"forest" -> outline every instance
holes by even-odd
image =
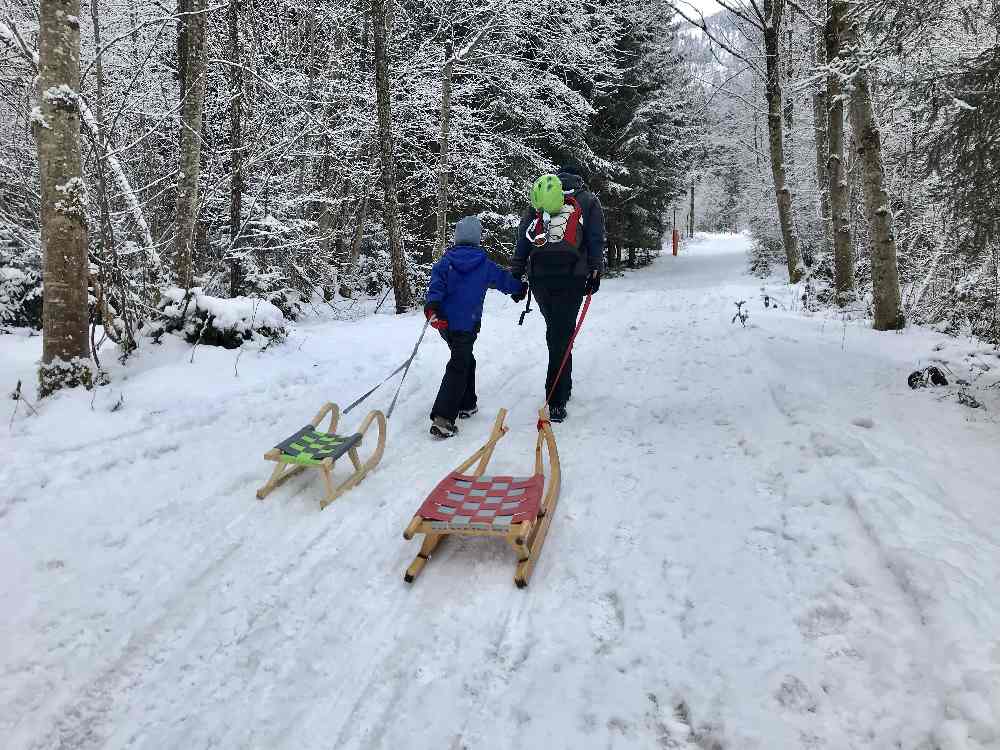
[[[898,0],[722,0],[708,17],[686,0],[643,2],[565,0],[543,13],[529,2],[362,0],[357,2],[177,0],[176,6],[125,0],[2,0],[0,21],[0,326],[44,330],[41,392],[104,377],[100,355],[122,358],[167,334],[234,347],[259,334],[274,336],[306,310],[338,310],[360,298],[392,301],[398,313],[416,306],[431,263],[445,249],[451,221],[470,212],[482,217],[487,248],[500,262],[510,258],[516,221],[532,179],[566,161],[578,163],[606,207],[609,268],[643,265],[673,229],[747,231],[754,237],[753,269],[763,274],[782,266],[805,306],[833,306],[884,331],[919,322],[1000,344],[1000,268],[997,263],[1000,51],[1000,7],[992,0],[931,4]]]
[[[0,389],[6,402],[0,444],[0,746],[13,749],[564,750],[997,750],[1000,746],[1000,499],[1000,0],[25,0],[0,0]]]

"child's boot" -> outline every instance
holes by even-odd
[[[457,434],[458,430],[456,424],[452,421],[436,415],[432,420],[432,424],[429,431],[431,435],[440,439],[446,439],[452,437]]]

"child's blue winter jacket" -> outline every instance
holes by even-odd
[[[448,249],[442,258],[434,265],[426,297],[426,303],[439,303],[439,316],[448,321],[448,330],[463,331],[477,331],[480,326],[485,296],[488,289],[496,289],[511,296],[522,291],[523,284],[488,258],[481,247],[470,245],[459,245]]]

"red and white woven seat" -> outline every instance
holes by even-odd
[[[543,475],[521,478],[508,476],[478,477],[452,473],[438,484],[419,509],[418,514],[436,530],[448,530],[457,531],[472,529],[482,531],[495,531],[506,533],[512,525],[536,519],[540,511],[545,481]]]
[[[409,540],[419,533],[424,535],[420,550],[404,575],[404,581],[414,582],[443,539],[450,535],[499,537],[505,539],[516,553],[518,562],[514,578],[517,587],[526,586],[542,548],[558,498],[561,480],[558,451],[547,413],[543,408],[539,413],[533,475],[526,477],[484,475],[497,443],[509,431],[505,425],[506,409],[500,409],[488,441],[440,482],[428,496],[403,532],[404,538]]]

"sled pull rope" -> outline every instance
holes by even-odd
[[[396,405],[403,383],[404,383],[412,363],[415,359],[429,324],[429,320],[424,323],[418,339],[409,358],[398,367],[383,380],[345,408],[341,413],[346,414],[365,401],[380,388],[399,373],[404,372],[400,380],[389,408],[386,413],[386,419],[391,416]]]
[[[582,328],[592,300],[592,294],[588,294],[575,329],[569,341],[559,369],[548,394],[543,408],[548,407],[550,401],[557,385],[562,375],[572,351],[576,339]],[[537,429],[542,430],[544,424],[549,420],[539,420]]]

